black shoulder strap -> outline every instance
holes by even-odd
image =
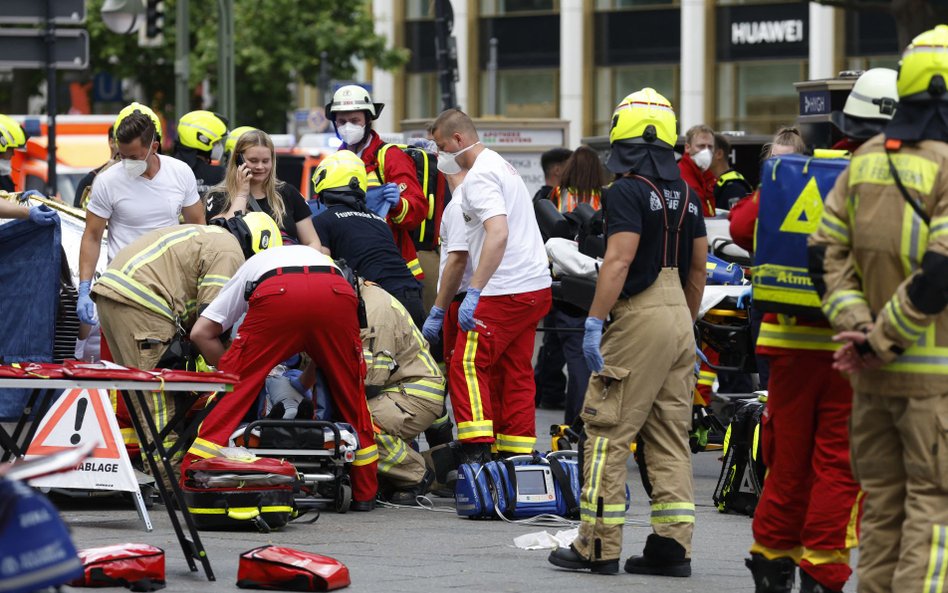
[[[579,515],[579,506],[573,492],[569,477],[558,458],[553,457],[547,459],[554,478],[559,485],[567,508],[567,517]]]
[[[517,490],[516,467],[513,461],[505,459],[501,461],[506,469],[507,484],[497,484],[494,488],[505,488],[507,499],[507,506],[505,514],[509,516],[513,516],[517,503]],[[502,481],[504,476],[500,473]]]
[[[927,226],[930,226],[931,218],[924,210],[921,204],[909,194],[908,190],[904,185],[892,160],[890,151],[886,148],[885,152],[889,167],[890,172],[896,185],[905,201],[912,207],[915,212]]]
[[[264,212],[258,203],[256,199],[252,196],[248,196],[247,199],[248,210],[254,212]]]
[[[662,208],[665,222],[664,245],[662,259],[662,267],[679,267],[679,243],[678,238],[687,213],[690,201],[690,188],[687,183],[684,184],[686,189],[684,201],[681,206],[679,220],[673,228],[669,223],[668,216],[668,210],[666,207],[664,195],[652,181],[640,175],[634,175],[633,177],[642,181],[651,187],[659,199],[660,204]],[[669,258],[669,243],[673,244],[674,254],[673,258]]]

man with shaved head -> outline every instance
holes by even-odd
[[[490,459],[492,446],[500,456],[531,453],[536,442],[534,404],[535,387],[531,363],[537,324],[548,312],[551,302],[551,281],[547,259],[533,210],[531,196],[517,170],[494,151],[484,146],[471,119],[457,108],[441,112],[434,124],[432,133],[439,150],[438,169],[449,176],[466,170],[461,201],[473,274],[458,313],[459,332],[448,370],[450,392],[464,462],[483,463]],[[444,313],[434,306],[429,316],[438,319]],[[450,287],[452,295],[457,287]]]

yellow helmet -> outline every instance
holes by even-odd
[[[161,121],[155,112],[150,108],[137,102],[133,102],[122,109],[117,116],[114,125],[114,133],[117,133],[120,123],[129,115],[137,111],[149,117],[154,125],[157,135],[156,141],[160,142],[163,135]]]
[[[673,148],[677,140],[676,117],[671,104],[666,98],[652,88],[646,87],[625,97],[614,111],[610,133],[610,143],[630,140],[636,142],[665,144],[668,148]]]
[[[202,151],[210,151],[224,139],[227,134],[227,126],[220,116],[209,111],[197,110],[188,113],[181,117],[177,126],[178,141],[184,146]]]
[[[313,175],[312,180],[315,194],[320,194],[324,191],[340,188],[347,190],[359,190],[364,194],[367,189],[367,175],[363,161],[354,153],[348,150],[340,150],[326,157],[320,162]]]
[[[237,240],[246,258],[250,258],[255,254],[273,247],[279,247],[283,245],[282,235],[278,226],[270,216],[262,212],[251,212],[226,219],[220,218],[213,219],[210,224],[222,227],[233,235]]]
[[[9,149],[15,149],[24,146],[26,141],[26,135],[21,125],[17,122],[8,116],[0,114],[0,152],[4,152]]]
[[[945,93],[948,82],[948,25],[940,25],[915,37],[902,54],[897,82],[899,99],[922,93],[928,93],[935,98]]]
[[[224,153],[229,155],[233,153],[236,143],[240,136],[247,132],[257,130],[257,128],[250,126],[240,126],[230,131],[226,139],[224,146]]]

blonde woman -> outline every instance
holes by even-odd
[[[321,249],[321,245],[312,222],[310,210],[302,196],[294,187],[277,179],[275,175],[275,155],[274,146],[268,134],[257,129],[241,134],[234,148],[234,157],[229,160],[224,181],[209,190],[206,197],[206,216],[208,220],[215,218],[231,218],[238,212],[262,211],[271,216],[280,228],[285,240],[298,244],[308,245],[316,249]]]

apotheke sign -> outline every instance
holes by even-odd
[[[807,57],[808,7],[803,2],[794,4],[722,6],[717,9],[717,53],[719,61]]]

